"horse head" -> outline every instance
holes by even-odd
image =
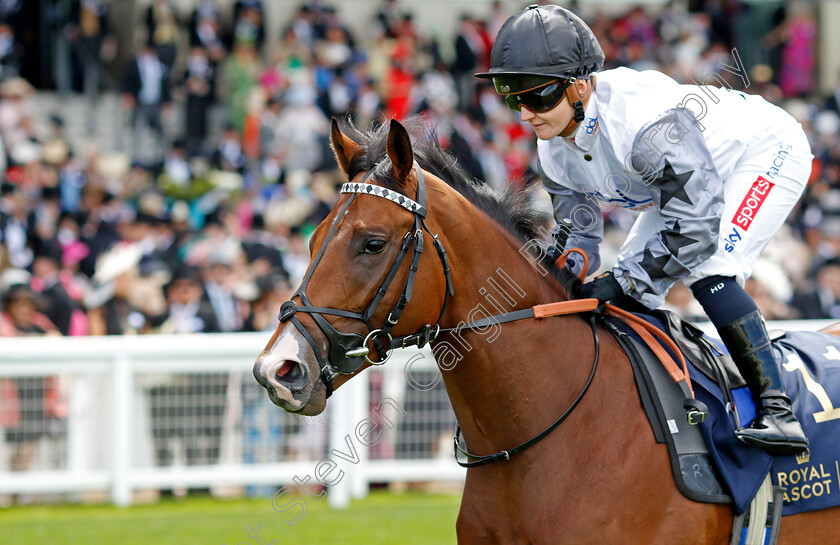
[[[310,242],[312,260],[299,288],[292,298],[281,307],[279,326],[258,358],[253,369],[257,381],[266,388],[273,403],[290,412],[311,415],[322,413],[331,392],[367,366],[384,363],[398,339],[411,337],[411,342],[428,342],[432,337],[452,293],[452,286],[443,246],[429,229],[425,206],[428,175],[416,164],[409,134],[403,125],[394,120],[390,125],[384,154],[377,157],[344,134],[334,119],[331,130],[331,143],[338,165],[350,182],[343,185],[341,195],[328,216],[314,232]],[[403,315],[415,292],[424,294],[410,305],[410,311]]]

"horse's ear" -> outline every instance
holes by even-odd
[[[331,146],[334,152],[338,164],[343,173],[348,175],[350,163],[353,159],[360,151],[360,146],[341,132],[336,118],[332,118],[330,140],[331,138]]]
[[[398,182],[404,182],[411,171],[414,161],[410,138],[408,133],[404,126],[395,119],[392,119],[390,123],[390,129],[387,142],[387,153],[392,163],[395,176]]]

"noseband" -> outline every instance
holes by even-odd
[[[440,321],[445,311],[449,299],[454,293],[446,252],[436,235],[432,234],[425,224],[426,210],[424,173],[415,160],[414,167],[417,173],[417,192],[414,200],[396,191],[366,182],[375,167],[370,170],[360,182],[343,184],[340,192],[353,194],[336,216],[327,235],[300,286],[291,299],[281,306],[279,318],[280,322],[290,321],[306,339],[313,349],[320,368],[320,377],[326,388],[328,398],[333,392],[333,381],[339,374],[354,374],[366,363],[379,366],[389,358],[392,348],[408,346],[409,342],[421,347],[435,338],[440,330]],[[306,287],[338,225],[351,204],[359,194],[377,196],[398,204],[414,214],[413,225],[404,236],[400,249],[383,283],[363,312],[313,306],[306,292]],[[390,333],[397,323],[405,307],[411,299],[415,277],[423,251],[424,231],[430,234],[442,264],[446,282],[444,303],[434,326],[426,324],[419,332],[399,338],[393,338]],[[408,274],[399,299],[381,326],[375,329],[370,322],[395,278],[412,244],[413,251]],[[335,329],[323,315],[327,314],[363,321],[367,329],[367,335],[341,332]],[[295,315],[299,311],[310,315],[328,341],[328,356],[324,357],[315,340]],[[378,356],[378,362],[370,359],[367,344],[372,341]],[[302,304],[298,305],[293,301],[298,297]]]

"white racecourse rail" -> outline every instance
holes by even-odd
[[[466,472],[454,462],[451,443],[455,420],[429,350],[396,350],[385,366],[368,369],[335,392],[325,415],[313,419],[289,415],[272,405],[251,374],[252,364],[270,336],[268,332],[164,336],[0,338],[0,495],[65,493],[70,500],[87,491],[107,491],[115,505],[129,506],[135,491],[166,489],[240,487],[248,493],[266,493],[279,485],[322,482],[329,485],[328,502],[335,507],[345,507],[352,497],[365,497],[372,482],[462,482]],[[769,322],[770,328],[815,330],[833,321]],[[29,441],[28,460],[20,467],[21,441]],[[19,400],[11,406],[8,399],[10,387]],[[52,399],[50,411],[43,411],[44,399]],[[38,433],[14,434],[27,426]]]

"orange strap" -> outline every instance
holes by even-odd
[[[611,304],[606,304],[607,313],[622,320],[638,333],[663,364],[675,382],[685,380],[693,397],[694,393],[686,362],[681,352],[673,340],[657,327],[638,317]],[[657,337],[669,347],[680,361],[682,368],[680,368],[668,352],[652,336]]]
[[[534,318],[544,318],[553,316],[577,313],[595,310],[600,302],[596,299],[578,299],[574,300],[564,301],[533,306]]]
[[[588,258],[585,252],[578,248],[572,248],[565,251],[560,255],[555,262],[556,266],[561,269],[565,266],[569,253],[576,253],[582,256],[583,260],[583,266],[578,274],[579,281],[584,282],[588,269]]]
[[[688,372],[687,364],[681,352],[673,340],[657,327],[638,317],[611,304],[606,304],[607,313],[621,320],[630,326],[642,339],[660,360],[674,381],[679,382],[685,380],[692,397],[694,396],[693,387]],[[571,314],[596,310],[599,304],[598,299],[578,299],[533,306],[534,318],[544,318],[554,316]],[[676,363],[668,351],[656,340],[654,336],[660,339],[679,359],[681,366]]]

